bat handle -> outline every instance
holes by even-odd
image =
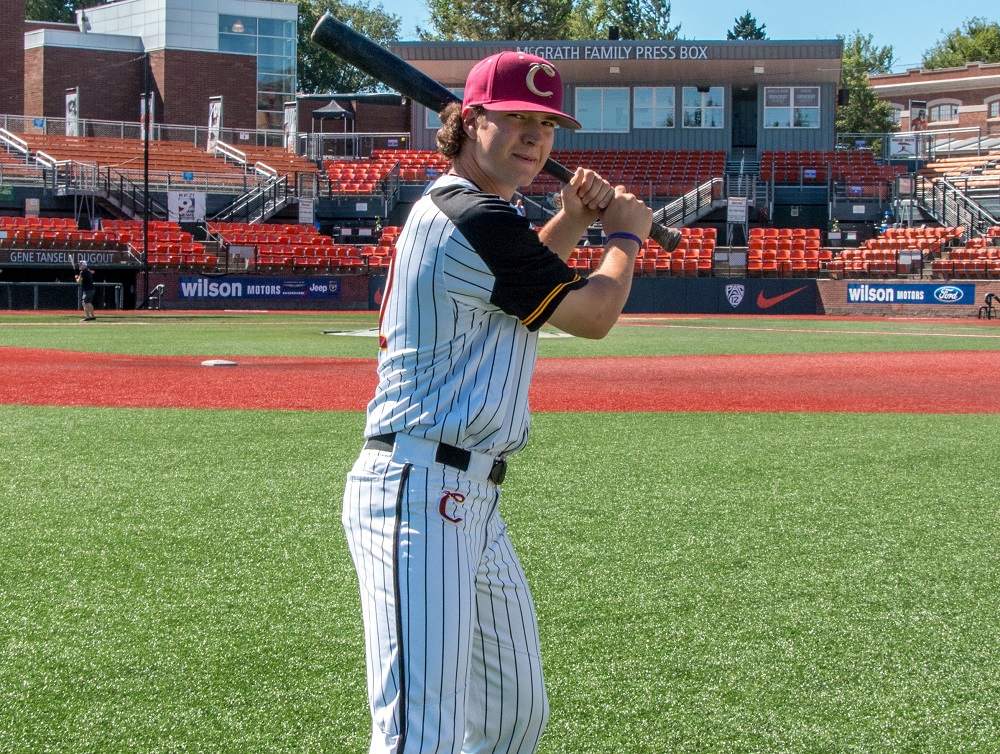
[[[672,251],[679,245],[682,235],[680,230],[662,225],[654,221],[649,232],[649,237],[666,251]]]

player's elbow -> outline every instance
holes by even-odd
[[[550,324],[573,336],[589,339],[601,339],[607,336],[617,321],[621,309],[602,302],[600,305],[589,307],[583,311],[578,310],[572,313],[558,311],[550,320]]]

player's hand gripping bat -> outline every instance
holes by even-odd
[[[325,49],[403,95],[439,114],[449,104],[459,100],[452,92],[379,44],[355,31],[334,17],[328,10],[316,25],[311,35],[312,40]],[[678,230],[666,227],[654,222],[648,235],[668,252],[676,248],[682,236]],[[564,183],[568,183],[574,173],[549,157],[543,168],[544,172]]]

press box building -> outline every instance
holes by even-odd
[[[564,108],[584,125],[577,132],[559,131],[555,149],[722,150],[734,156],[756,156],[766,150],[826,150],[835,147],[834,125],[843,52],[842,40],[790,41],[653,41],[603,40],[595,41],[396,43],[390,49],[428,75],[459,93],[470,69],[479,59],[504,50],[519,50],[545,57],[557,65],[564,83]],[[423,107],[413,107],[413,147],[433,149],[438,119]]]

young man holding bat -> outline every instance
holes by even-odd
[[[579,128],[579,123],[562,111],[562,81],[553,64],[532,55],[505,51],[477,63],[467,78],[464,101],[443,110],[438,150],[452,161],[450,171],[432,184],[412,210],[399,239],[389,272],[379,320],[379,384],[368,410],[365,447],[349,476],[344,499],[344,525],[361,586],[372,731],[371,754],[458,753],[530,754],[536,750],[548,716],[535,612],[526,580],[497,509],[508,457],[525,446],[528,434],[528,389],[535,363],[538,330],[546,321],[571,334],[592,339],[605,336],[619,317],[630,290],[635,258],[652,225],[652,212],[640,200],[581,167],[563,189],[560,212],[536,232],[511,203],[516,191],[532,182],[549,156],[557,127]],[[600,217],[608,241],[599,269],[583,280],[565,264],[579,238]]]

